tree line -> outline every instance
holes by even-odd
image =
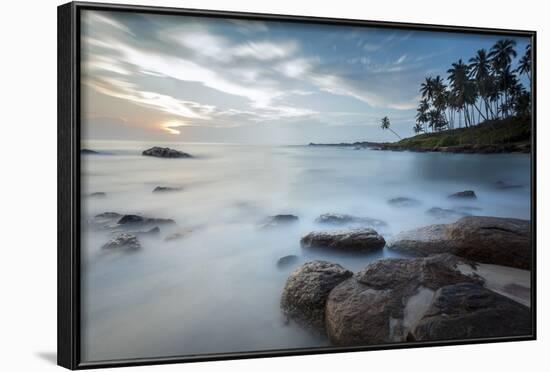
[[[517,57],[516,42],[510,39],[496,41],[489,51],[481,48],[466,64],[461,58],[447,70],[447,83],[440,75],[427,77],[420,87],[421,98],[416,115],[416,122],[413,128],[415,133],[446,130],[464,126],[468,127],[484,121],[501,119],[513,116],[529,115],[531,108],[531,94],[519,80],[519,75],[525,75],[531,83],[531,47],[529,43],[520,59],[516,69],[512,69],[512,61]]]

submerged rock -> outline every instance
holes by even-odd
[[[388,242],[389,248],[410,254],[422,256],[440,253],[449,253],[475,261],[524,269],[530,269],[531,257],[531,221],[509,218],[468,216],[460,219],[456,222],[451,224],[445,224],[433,225],[400,233]]]
[[[457,340],[461,339],[529,335],[532,331],[532,324],[531,313],[528,307],[522,305],[506,297],[489,290],[477,284],[467,283],[461,283],[442,287],[436,292],[429,308],[412,331],[408,339],[417,341],[432,340]]]
[[[298,261],[298,256],[294,255],[287,255],[278,259],[276,266],[279,268],[282,268],[287,267],[293,264]]]
[[[190,154],[176,150],[166,147],[167,148],[159,147],[155,146],[142,152],[142,155],[146,156],[150,156],[164,158],[189,158],[193,157]]]
[[[421,204],[418,200],[406,197],[396,197],[398,198],[393,198],[389,200],[388,201],[389,204],[393,206],[400,207],[412,207],[417,206]]]
[[[160,228],[157,226],[145,231],[138,231],[128,232],[131,234],[138,236],[158,236],[160,233]]]
[[[118,225],[137,225],[158,224],[172,224],[176,222],[171,219],[156,218],[152,218],[129,214],[130,215],[125,215],[121,217],[118,221]]]
[[[102,250],[129,250],[127,251],[137,250],[141,248],[141,246],[136,236],[132,234],[126,233],[121,233],[107,242],[107,243],[102,246]]]
[[[426,213],[436,218],[440,219],[444,219],[456,217],[461,217],[466,216],[471,214],[469,213],[454,209],[446,209],[438,207],[432,207],[426,211]]]
[[[271,228],[283,226],[291,224],[298,222],[299,218],[297,216],[290,214],[280,214],[278,215],[270,216],[265,219],[260,225],[261,228]]]
[[[283,313],[286,317],[295,321],[300,325],[313,332],[319,334],[324,334],[325,330],[325,306],[326,300],[331,290],[340,283],[354,275],[351,271],[345,269],[340,265],[324,261],[314,261],[303,264],[291,273],[284,287],[281,299],[281,308]]]
[[[181,239],[186,237],[190,235],[193,231],[192,229],[183,229],[166,236],[164,239],[166,241],[172,241]]]
[[[457,192],[453,194],[449,195],[449,198],[456,199],[477,199],[477,197],[474,191],[472,190],[464,190],[466,191]]]
[[[360,251],[369,251],[382,249],[386,243],[383,237],[378,234],[376,230],[369,228],[360,228],[356,229],[353,229],[337,231],[329,231],[311,232],[301,238],[301,243],[302,247],[315,248],[328,248],[345,251],[355,252]]]
[[[183,189],[180,187],[172,187],[160,186],[156,186],[153,191],[154,193],[163,192],[171,192],[180,191]]]
[[[98,198],[102,198],[106,197],[107,194],[104,192],[94,192],[89,194],[90,197]]]
[[[348,225],[353,224],[369,226],[376,227],[382,227],[387,226],[387,223],[381,220],[371,218],[367,217],[359,217],[351,215],[345,214],[329,213],[325,213],[316,218],[315,222],[320,224],[341,225]]]
[[[84,148],[80,150],[80,153],[86,155],[88,155],[101,154],[97,151],[93,150],[85,148]]]
[[[497,181],[495,184],[496,188],[501,190],[512,189],[522,188],[524,186],[519,184],[514,184],[503,181]]]

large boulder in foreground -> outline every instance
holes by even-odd
[[[437,291],[429,308],[409,335],[409,340],[423,341],[428,340],[454,340],[476,338],[529,335],[532,329],[531,313],[529,308],[501,295],[476,284],[468,283],[462,283],[443,287]]]
[[[325,302],[331,290],[339,284],[353,275],[351,271],[345,269],[340,265],[324,261],[312,261],[302,265],[292,272],[286,282],[281,299],[281,309],[286,317],[293,320],[303,327],[317,334],[324,334],[325,330]]]
[[[142,152],[142,155],[147,156],[157,157],[164,158],[189,158],[193,157],[190,154],[176,150],[166,147],[159,147],[155,146]]]
[[[435,291],[444,286],[459,283],[472,283],[481,284],[485,281],[476,275],[473,264],[452,255],[437,255],[426,258],[408,259],[384,259],[369,265],[353,277],[336,286],[329,294],[326,306],[326,328],[330,341],[336,345],[364,345],[406,341],[408,334],[429,307]],[[471,272],[461,272],[460,266],[471,266]]]
[[[514,267],[522,269],[530,269],[531,257],[531,223],[527,220],[508,218],[473,216],[468,216],[460,219],[456,223],[433,225],[400,233],[387,243],[389,248],[410,254],[421,256],[426,256],[439,253],[449,253],[475,261],[485,263]]]
[[[301,238],[301,243],[302,247],[313,248],[326,248],[344,251],[355,252],[370,251],[382,249],[386,243],[384,238],[373,229],[369,228],[359,228],[355,229],[334,231],[329,231],[311,232]]]

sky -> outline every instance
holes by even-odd
[[[461,58],[466,62],[481,48],[489,49],[501,36],[433,32],[367,27],[359,27],[211,18],[84,10],[81,17],[81,118],[83,139],[262,144],[295,144],[367,141],[393,141],[397,139],[393,133],[380,129],[380,119],[387,115],[390,119],[392,128],[403,137],[411,136],[421,83],[428,76],[445,75],[451,64]],[[518,56],[513,65],[520,59],[529,40],[516,37]]]

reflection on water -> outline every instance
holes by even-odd
[[[87,361],[324,346],[328,341],[312,336],[292,324],[285,324],[279,309],[280,295],[289,272],[299,264],[314,259],[328,259],[356,271],[373,260],[393,255],[386,250],[371,255],[344,255],[321,250],[309,251],[300,249],[299,238],[309,231],[324,228],[313,222],[321,213],[334,212],[381,219],[389,224],[379,232],[387,238],[403,230],[439,222],[450,222],[458,217],[439,219],[425,212],[432,207],[447,208],[472,207],[475,214],[530,219],[529,155],[492,155],[392,152],[321,147],[272,147],[225,145],[169,145],[194,155],[195,159],[160,159],[141,156],[139,152],[152,144],[104,141],[83,144],[89,148],[106,151],[111,155],[82,155],[82,162],[82,357]],[[103,255],[100,248],[109,238],[109,232],[92,229],[88,222],[93,215],[108,211],[175,219],[177,226],[161,226],[161,237],[140,237],[143,248],[137,253]],[[259,229],[257,224],[267,216],[287,213],[299,216],[299,223],[276,229]],[[402,196],[420,200],[420,206],[401,208],[389,205],[386,200]],[[477,201],[449,200],[446,195],[467,189],[476,190]],[[277,259],[288,254],[298,255],[300,259],[288,268],[277,268]],[[182,240],[165,241],[164,236],[184,228],[194,230]],[[179,192],[153,193],[155,186],[183,187]],[[523,187],[505,189],[497,187],[498,180]],[[92,192],[106,192],[105,198],[87,197]]]

